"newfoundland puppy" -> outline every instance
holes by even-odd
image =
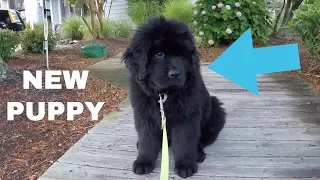
[[[184,178],[189,177],[196,173],[198,170],[197,162],[202,162],[205,158],[204,147],[213,143],[218,136],[220,131],[224,127],[226,114],[219,101],[216,97],[210,95],[206,88],[200,72],[200,61],[192,33],[186,24],[175,20],[168,20],[163,17],[153,17],[139,27],[136,31],[132,38],[129,46],[121,58],[125,63],[130,75],[130,99],[132,107],[134,111],[134,120],[135,126],[138,136],[137,146],[138,150],[138,155],[133,164],[133,172],[137,174],[146,174],[152,172],[162,145],[162,139],[161,118],[159,102],[159,94],[166,94],[167,98],[164,104],[164,110],[167,121],[168,140],[173,152],[175,165],[174,170],[177,175]]]

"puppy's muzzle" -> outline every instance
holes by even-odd
[[[180,77],[181,73],[181,71],[180,70],[175,68],[176,69],[172,69],[168,71],[168,77],[172,79],[176,79]]]

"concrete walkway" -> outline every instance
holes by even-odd
[[[228,114],[227,123],[225,128],[215,144],[205,149],[207,156],[206,160],[200,164],[198,174],[188,179],[197,180],[264,180],[288,180],[298,179],[311,180],[320,179],[320,97],[305,82],[294,77],[283,75],[275,75],[259,76],[260,97],[255,96],[208,69],[204,64],[201,69],[206,84],[211,94],[216,95],[223,101]],[[160,154],[153,174],[141,176],[135,175],[131,170],[137,154],[136,144],[137,138],[133,124],[132,111],[129,103],[126,99],[121,106],[121,111],[111,114],[94,127],[43,174],[40,180],[112,180],[129,179],[140,180],[144,179],[153,180],[159,180]],[[96,71],[99,76],[106,76],[107,81],[119,77],[125,76],[125,70],[122,75],[112,67],[110,62],[104,61],[90,67]],[[172,155],[170,150],[170,176],[172,180],[182,179],[174,175],[173,168]],[[126,87],[125,77],[121,84]],[[115,62],[120,61],[114,58]]]
[[[128,79],[127,77],[128,73],[126,68],[123,63],[122,64],[120,59],[122,54],[123,53],[121,53],[113,57],[107,59],[109,60],[107,60],[101,61],[95,64],[88,67],[87,69],[88,69],[90,74],[98,77],[110,84],[114,84],[117,85],[122,88],[127,89],[128,87]]]

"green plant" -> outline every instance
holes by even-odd
[[[15,49],[18,45],[20,41],[19,35],[15,32],[8,30],[6,30],[0,29],[0,58],[1,58],[5,61],[9,58],[14,51]]]
[[[141,1],[147,2],[151,0],[127,0],[128,2],[128,3],[132,4],[130,3],[135,3]],[[157,2],[159,4],[163,4],[168,0],[152,0],[153,2]]]
[[[145,22],[148,18],[153,16],[157,16],[161,15],[163,10],[163,6],[159,2],[155,1],[150,1],[136,0],[136,1],[129,3],[128,11],[128,15],[132,18],[133,22],[137,25],[141,25],[140,24]]]
[[[61,36],[64,38],[70,38],[73,40],[79,40],[83,39],[84,35],[84,29],[85,25],[84,22],[81,17],[73,15],[74,16],[68,16],[65,20],[61,28]]]
[[[296,11],[296,18],[289,22],[290,26],[292,26],[295,31],[299,34],[306,45],[309,51],[312,55],[315,55],[320,54],[320,3],[314,3],[312,2],[311,4],[307,4],[303,5],[298,9]]]
[[[34,25],[34,29],[32,29],[29,27],[28,27],[24,30],[21,33],[21,41],[22,49],[27,52],[38,53],[43,51],[44,39],[44,28],[43,23],[38,23]],[[51,28],[51,25],[48,25],[48,45],[49,51],[53,50],[56,44],[57,40],[56,36],[53,33]]]
[[[196,33],[201,36],[202,41],[204,41],[206,45],[215,45],[217,46],[223,43],[229,44],[233,42],[239,38],[247,29],[251,28],[252,34],[254,39],[258,41],[265,42],[268,40],[268,37],[271,26],[270,23],[270,18],[267,13],[264,1],[260,0],[253,2],[250,0],[240,0],[236,1],[232,0],[199,0],[196,4],[194,11],[194,21],[193,23],[196,29]]]
[[[79,9],[83,12],[85,7],[88,11],[89,12],[88,14],[90,18],[90,23],[88,23],[87,18],[84,17],[82,12],[81,15],[81,17],[83,20],[86,27],[90,33],[93,39],[102,38],[103,24],[102,19],[103,21],[104,8],[105,0],[66,0],[66,2],[70,5],[74,7],[81,8]],[[98,24],[98,29],[94,28],[96,27],[96,24]]]
[[[133,30],[133,25],[129,22],[125,20],[121,20],[121,21],[110,22],[109,24],[109,28],[111,32],[111,37],[128,37],[132,34]]]
[[[128,21],[124,20],[118,21],[111,21],[106,18],[103,18],[102,22],[103,28],[102,34],[105,38],[116,37],[129,37],[133,31],[133,24],[132,24]],[[92,40],[93,38],[87,27],[84,27],[84,39],[88,40]],[[97,29],[100,27],[97,25],[93,28]],[[89,23],[90,21],[90,20],[87,16],[86,18]]]
[[[164,5],[163,15],[167,18],[171,19],[175,19],[183,22],[192,27],[193,15],[192,17],[193,9],[193,5],[187,0],[168,0]]]
[[[96,39],[92,36],[92,34],[89,29],[88,26],[85,26],[83,29],[84,35],[83,39],[88,40]],[[87,16],[83,17],[88,24],[91,24],[91,18],[90,16]],[[94,22],[94,27],[92,28],[91,26],[90,28],[97,32],[99,28],[99,25],[95,23]],[[104,34],[109,30],[104,28],[102,34]],[[103,26],[105,26],[106,23],[103,20]],[[95,18],[95,22],[97,19],[98,18]]]

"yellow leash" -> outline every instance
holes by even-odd
[[[166,126],[166,118],[164,113],[163,104],[166,100],[167,99],[167,95],[165,94],[163,94],[164,96],[163,100],[160,93],[159,95],[160,99],[159,101],[160,105],[161,119],[163,133],[162,144],[162,154],[161,165],[160,180],[168,180],[169,176],[169,160],[168,143]]]

